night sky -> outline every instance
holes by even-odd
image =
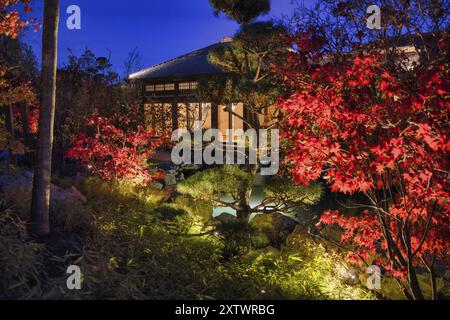
[[[59,43],[59,66],[63,65],[67,62],[68,48],[78,55],[83,52],[85,48],[89,48],[98,56],[110,57],[116,71],[123,74],[123,63],[130,51],[137,47],[143,57],[142,62],[143,67],[147,67],[217,42],[224,37],[231,36],[236,32],[238,25],[222,16],[215,17],[209,4],[209,0],[129,0],[125,1],[113,0],[61,0],[61,9]],[[81,8],[82,22],[82,30],[67,30],[66,21],[69,16],[66,12],[68,5],[77,5]],[[272,10],[269,16],[278,18],[284,15],[290,15],[295,7],[292,0],[272,0]],[[41,32],[36,33],[29,31],[24,35],[24,40],[32,45],[39,59],[41,47]],[[32,15],[41,19],[43,15],[43,0],[32,0],[33,11]]]

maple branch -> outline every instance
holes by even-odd
[[[412,254],[413,257],[417,255],[424,243],[428,235],[432,220],[435,210],[437,206],[437,201],[436,199],[432,210],[428,219],[426,227],[420,243],[419,242],[419,246],[417,248]]]

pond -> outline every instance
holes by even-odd
[[[261,204],[265,197],[263,190],[263,188],[266,183],[270,183],[270,176],[262,176],[258,174],[255,179],[254,184],[252,195],[250,200],[250,204],[251,208],[253,208]],[[213,207],[213,217],[217,217],[224,213],[236,216],[236,212],[233,208],[227,207]],[[234,199],[228,195],[221,196],[221,200],[226,202],[230,202]],[[250,218],[251,221],[257,214],[253,214]]]

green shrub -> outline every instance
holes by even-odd
[[[180,196],[175,200],[175,204],[182,207],[192,215],[196,217],[201,220],[203,224],[207,224],[211,221],[212,217],[213,207],[210,201],[200,200],[195,200],[188,196]]]
[[[207,278],[210,273],[214,271],[220,251],[220,243],[199,237],[185,237],[181,235],[187,228],[186,220],[191,220],[190,214],[177,204],[159,204],[152,195],[153,190],[136,189],[121,185],[106,184],[95,180],[88,180],[82,188],[89,199],[88,208],[91,215],[93,231],[85,239],[84,253],[78,258],[83,271],[84,289],[76,293],[78,298],[115,299],[195,299],[198,292],[202,291],[205,285],[202,277]],[[67,298],[74,298],[73,293],[66,292]]]
[[[42,254],[43,246],[27,240],[26,223],[20,219],[7,208],[6,210],[2,201],[0,211],[0,299],[33,299],[41,297],[43,293],[43,275],[44,267]]]
[[[252,175],[247,172],[236,165],[226,165],[206,170],[195,174],[188,179],[181,182],[177,185],[177,191],[182,194],[189,195],[196,199],[210,200],[224,194],[233,194],[240,193],[253,184],[253,180]]]
[[[2,193],[2,197],[3,197],[10,207],[11,211],[12,211],[19,217],[23,220],[28,219],[30,211],[31,203],[31,190],[24,190],[19,187],[15,187],[10,189],[6,192]]]
[[[152,211],[152,213],[155,217],[159,218],[161,225],[165,227],[167,231],[173,234],[177,234],[181,235],[186,234],[191,230],[195,223],[194,219],[183,207],[176,204],[163,204]]]
[[[55,232],[69,234],[67,233],[72,233],[76,234],[80,236],[84,236],[91,231],[92,220],[92,216],[88,208],[80,205],[80,203],[74,203],[71,201],[66,200],[58,205],[57,209],[53,208],[50,214],[50,226],[52,231]]]
[[[108,184],[96,179],[88,179],[80,188],[89,200],[82,210],[67,208],[54,219],[52,224],[60,230],[69,230],[80,238],[82,245],[80,253],[62,256],[44,252],[43,247],[27,240],[24,223],[8,210],[0,215],[0,294],[2,298],[127,299],[252,299],[361,298],[367,292],[358,288],[342,285],[332,274],[335,258],[329,257],[316,248],[309,249],[300,255],[297,248],[280,251],[272,248],[260,249],[268,244],[261,233],[251,226],[234,223],[224,224],[218,227],[219,234],[199,237],[195,228],[186,231],[193,221],[205,228],[204,222],[209,220],[210,207],[204,203],[189,201],[189,197],[183,197],[170,204],[160,204],[161,194],[150,188],[134,188],[121,184]],[[71,264],[80,265],[83,275],[83,288],[78,291],[70,291],[65,288],[65,268]],[[223,260],[224,251],[229,256],[227,261]]]
[[[312,238],[304,234],[297,233],[290,236],[285,251],[289,253],[291,259],[301,268],[297,271],[299,276],[303,277],[307,282],[316,284],[319,293],[324,299],[343,300],[347,300],[376,299],[376,296],[362,285],[353,285],[348,283],[349,277],[359,276],[346,262],[342,254],[326,248],[320,243],[315,242]]]
[[[244,222],[240,221],[236,219],[235,221],[221,222],[217,227],[217,231],[220,235],[224,242],[223,255],[225,259],[229,259],[234,256],[243,254],[247,252],[252,248],[253,242],[253,238],[256,234],[256,229],[250,225]]]

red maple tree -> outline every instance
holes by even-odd
[[[147,160],[155,153],[155,149],[162,143],[161,139],[157,139],[154,131],[145,129],[141,126],[132,124],[130,119],[123,115],[115,114],[110,117],[102,117],[97,114],[93,114],[87,121],[87,131],[75,135],[73,139],[73,147],[65,154],[68,158],[80,161],[86,165],[95,174],[106,180],[118,180],[125,181],[134,185],[145,186],[154,179],[159,179],[163,176],[161,172],[150,172]]]
[[[23,127],[22,118],[23,106],[27,108],[29,104],[37,106],[36,94],[28,76],[23,76],[22,72],[17,72],[20,68],[16,65],[10,65],[4,60],[0,66],[0,106],[9,108],[9,113],[14,114],[16,122]],[[16,39],[22,30],[27,26],[33,25],[37,28],[35,20],[31,18],[25,19],[23,16],[31,11],[29,0],[0,0],[0,36],[12,39]],[[23,128],[23,133],[27,132],[33,134],[37,132],[37,116],[33,112],[28,116],[29,128]],[[12,121],[10,131],[8,137],[11,145],[19,146],[16,149],[22,152],[25,147],[21,141],[15,139],[14,131],[15,131],[14,121]],[[13,52],[14,57],[18,52]]]
[[[23,12],[28,14],[31,10],[30,5],[30,0],[0,0],[0,35],[4,35],[11,38],[17,38],[21,30],[31,23],[33,21],[30,19],[24,19],[17,8],[19,4],[23,5]]]
[[[450,108],[448,86],[448,66],[441,62],[428,65],[419,65],[407,71],[399,66],[387,68],[383,56],[377,52],[360,54],[350,53],[346,59],[339,59],[330,54],[322,55],[320,48],[325,39],[318,39],[306,32],[297,34],[292,40],[293,52],[282,71],[292,92],[290,97],[280,101],[279,106],[287,117],[283,134],[289,143],[286,153],[286,163],[296,182],[306,184],[321,178],[330,185],[332,191],[348,194],[365,194],[366,202],[354,205],[362,210],[358,216],[347,217],[336,211],[324,212],[318,225],[337,224],[343,229],[342,242],[352,248],[350,256],[354,262],[379,263],[395,278],[408,298],[420,299],[424,297],[417,278],[417,267],[424,267],[430,272],[434,298],[436,295],[436,283],[434,270],[435,260],[445,261],[450,249],[449,158],[446,153],[450,150],[448,114]],[[441,55],[447,54],[442,46]]]

